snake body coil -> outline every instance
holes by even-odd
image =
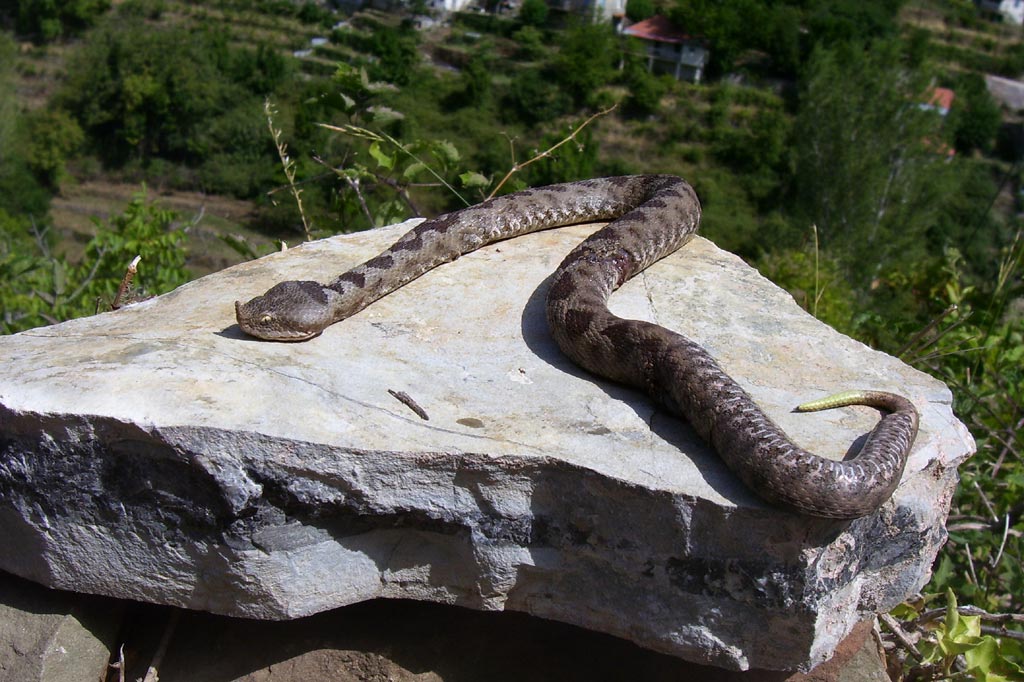
[[[858,403],[888,410],[855,458],[840,462],[819,457],[795,445],[703,348],[681,335],[651,323],[618,318],[606,308],[610,294],[631,277],[683,245],[697,230],[701,205],[690,185],[674,176],[647,175],[595,179],[531,189],[501,197],[421,223],[384,252],[324,285],[309,281],[283,281],[245,304],[235,302],[237,322],[245,333],[268,340],[297,341],[308,339],[431,269],[492,242],[556,226],[607,220],[612,222],[577,246],[556,270],[547,298],[547,319],[559,347],[579,365],[600,376],[644,390],[670,410],[686,419],[748,486],[766,500],[811,515],[833,518],[855,518],[873,512],[889,498],[898,484],[918,427],[918,413],[910,401],[895,394],[857,390],[801,409],[822,409]]]

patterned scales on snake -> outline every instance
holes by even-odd
[[[596,375],[642,389],[675,414],[684,417],[749,487],[767,501],[810,515],[843,519],[856,518],[871,513],[888,500],[900,480],[918,425],[918,413],[910,401],[895,394],[873,391],[852,391],[796,408],[803,411],[859,404],[888,410],[854,458],[841,462],[819,457],[796,446],[701,346],[678,334],[652,323],[618,318],[609,312],[606,302],[613,291],[631,277],[682,246],[697,230],[701,205],[691,187],[680,177],[650,175],[595,179],[532,189],[500,197],[421,223],[384,252],[324,285],[310,281],[285,281],[246,303],[235,302],[238,323],[245,333],[267,340],[304,341],[435,267],[488,244],[543,229],[581,222],[612,221],[574,249],[556,270],[547,298],[547,318],[556,342],[573,361]]]

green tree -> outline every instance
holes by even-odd
[[[953,143],[958,153],[969,153],[975,150],[986,152],[991,150],[1002,121],[1002,114],[999,106],[989,93],[983,77],[975,73],[961,75],[955,87],[956,98],[949,116],[949,123],[953,132]]]
[[[14,70],[17,47],[15,42],[9,34],[0,32],[0,168],[7,161],[13,136],[17,114],[17,108],[14,93]]]
[[[17,45],[9,34],[0,33],[0,211],[10,215],[39,217],[45,215],[49,208],[50,194],[26,163],[23,152],[24,125],[19,110],[13,83]]]
[[[551,65],[552,77],[573,99],[578,106],[593,104],[599,88],[610,82],[615,75],[618,52],[616,38],[610,25],[596,22],[581,22],[565,31],[562,37],[561,49]]]
[[[17,5],[17,30],[22,33],[36,36],[43,42],[48,42],[63,36],[76,34],[93,25],[100,16],[110,8],[110,0],[18,0]]]
[[[848,43],[864,43],[868,41],[893,37],[899,32],[897,15],[902,0],[815,0],[809,4],[805,20],[812,44],[832,47]]]
[[[625,10],[626,17],[632,22],[638,22],[647,19],[655,14],[655,8],[653,0],[627,0]]]
[[[789,5],[780,3],[770,8],[765,17],[759,44],[771,57],[775,66],[781,73],[796,75],[804,58],[801,43],[802,20],[799,10]]]
[[[0,333],[7,334],[54,322],[56,318],[46,319],[47,307],[46,302],[37,292],[46,292],[52,288],[52,281],[57,270],[37,249],[31,238],[33,225],[28,217],[15,216],[0,208],[0,311]]]
[[[293,64],[274,46],[262,42],[254,49],[237,49],[230,52],[225,70],[227,76],[237,83],[244,84],[249,91],[265,97],[293,78]]]
[[[390,82],[400,86],[408,84],[412,78],[415,67],[419,59],[417,33],[412,29],[380,27],[375,30],[371,40],[370,49],[379,60],[370,70],[374,78]]]
[[[525,60],[531,60],[539,58],[545,51],[542,32],[537,28],[531,25],[524,25],[515,32],[512,37],[517,45],[517,58]]]
[[[743,51],[759,44],[765,23],[765,7],[759,0],[733,0],[729,2],[721,2],[717,0],[685,0],[677,3],[668,13],[670,20],[688,34],[700,36],[710,44],[710,61],[708,69],[711,75],[721,74],[732,70],[736,59]]]
[[[509,88],[509,110],[515,113],[519,120],[531,125],[544,121],[549,121],[568,112],[572,104],[571,98],[557,85],[534,69],[528,69],[519,72],[513,79]]]
[[[544,25],[547,20],[548,14],[548,8],[547,3],[543,0],[523,0],[518,16],[520,21],[525,25],[538,27]]]
[[[27,164],[45,185],[56,188],[65,175],[65,162],[84,142],[84,133],[75,119],[62,109],[44,110],[31,113],[28,118],[23,152]]]
[[[195,167],[211,161],[220,171],[231,172],[225,155],[255,159],[262,154],[272,166],[273,154],[261,134],[247,138],[234,134],[240,129],[262,129],[262,99],[287,83],[295,90],[292,59],[282,56],[278,49],[261,44],[252,48],[234,46],[226,30],[188,29],[174,23],[154,24],[132,14],[109,17],[68,59],[68,74],[51,106],[70,112],[84,131],[92,149],[109,165],[118,166],[130,161],[148,164],[154,157]],[[245,174],[262,175],[249,163],[237,169],[235,178],[229,178],[227,184],[238,189]],[[203,175],[209,180],[213,169],[206,168]]]
[[[136,280],[149,295],[165,293],[188,281],[189,275],[185,267],[184,231],[175,228],[177,213],[160,207],[147,199],[144,188],[129,201],[122,214],[111,217],[106,223],[94,219],[97,230],[96,236],[86,245],[84,262],[74,270],[74,278],[83,286],[80,300],[69,300],[74,314],[88,313],[96,300],[112,301],[128,264],[136,256],[142,256],[145,274]]]
[[[641,117],[655,114],[659,109],[667,89],[664,83],[657,77],[653,75],[637,60],[632,60],[625,68],[624,80],[630,92],[625,102],[625,108],[628,114]]]
[[[58,103],[75,115],[107,161],[122,162],[132,157],[141,158],[160,156],[175,160],[198,160],[196,141],[210,118],[229,106],[240,89],[221,78],[207,33],[194,33],[175,27],[151,27],[131,18],[107,25],[95,33],[70,62],[68,77],[57,99]]]
[[[459,78],[461,85],[460,90],[451,98],[457,107],[485,107],[490,103],[493,89],[492,84],[492,72],[488,55],[476,52],[462,70]]]
[[[726,73],[733,69],[737,60],[744,52],[754,49],[768,52],[779,71],[795,75],[804,59],[815,45],[825,45],[833,48],[841,44],[866,41],[896,35],[899,28],[897,13],[902,0],[803,0],[799,2],[767,2],[763,0],[680,0],[668,10],[668,17],[688,34],[702,36],[710,45],[711,60],[708,69],[711,76]]]
[[[599,147],[598,143],[593,138],[592,129],[586,128],[574,138],[573,144],[563,145],[552,154],[531,165],[527,171],[527,184],[531,186],[545,185],[594,177]],[[541,149],[548,149],[563,140],[568,130],[564,130],[547,134],[537,146]]]
[[[927,247],[924,235],[941,210],[943,198],[951,193],[953,174],[942,153],[941,119],[936,113],[922,110],[918,105],[926,96],[929,81],[926,75],[902,67],[898,42],[874,42],[868,47],[845,43],[834,49],[817,49],[812,57],[800,101],[798,120],[796,184],[800,206],[807,224],[817,224],[822,245],[851,265],[851,273],[863,291],[885,266],[897,259],[908,262],[922,256]]]

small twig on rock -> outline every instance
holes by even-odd
[[[430,419],[427,412],[420,406],[405,392],[388,389],[389,394],[408,407],[418,416],[425,421]]]

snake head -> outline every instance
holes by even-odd
[[[240,328],[247,334],[264,340],[281,341],[303,341],[317,336],[333,321],[330,304],[332,291],[313,281],[287,281],[275,285],[264,294],[256,297],[245,303],[235,302],[236,318]]]

